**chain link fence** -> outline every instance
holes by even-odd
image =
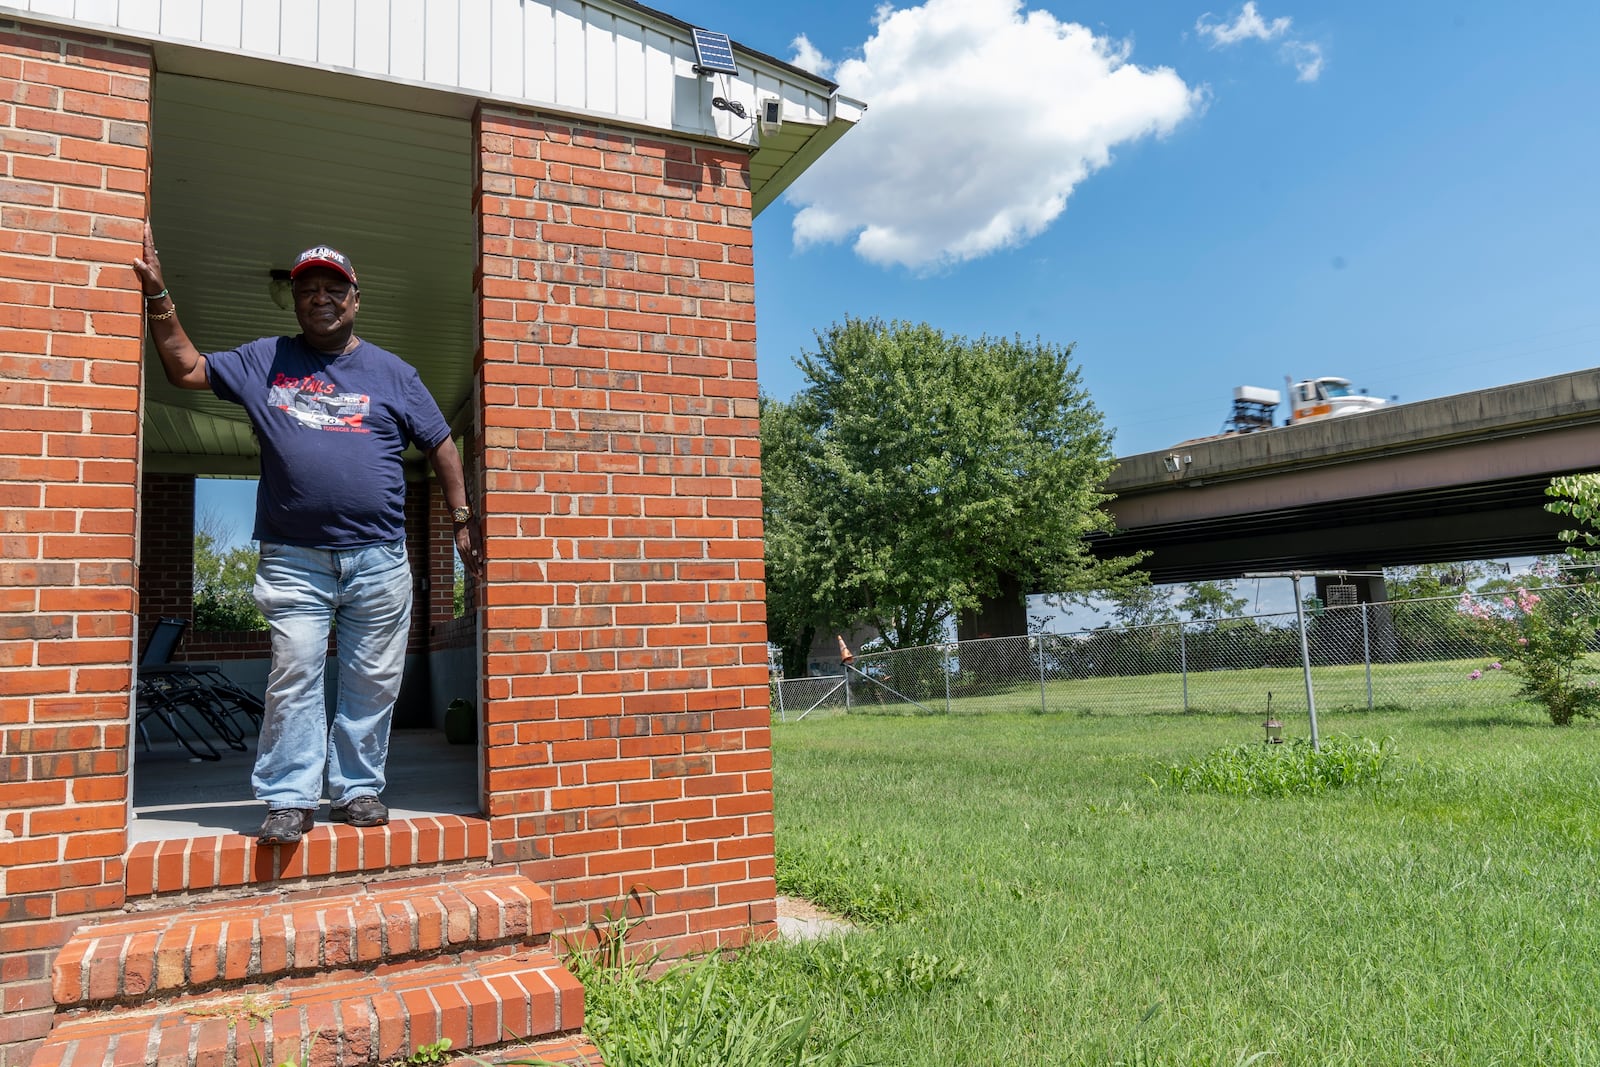
[[[781,722],[845,713],[898,714],[975,714],[1025,711],[1115,715],[1186,712],[1256,712],[1278,718],[1308,713],[1307,673],[1317,710],[1398,709],[1443,705],[1486,710],[1517,699],[1518,679],[1495,663],[1483,629],[1469,607],[1499,612],[1504,593],[1318,607],[1306,613],[1304,660],[1298,618],[1294,612],[1130,628],[1109,627],[1070,633],[980,640],[861,654],[838,676],[774,680],[772,709]],[[1555,608],[1562,598],[1600,599],[1600,586],[1557,586],[1537,590]],[[1600,652],[1600,641],[1591,636],[1589,653]]]

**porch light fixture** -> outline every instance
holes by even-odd
[[[274,304],[284,311],[293,310],[293,300],[292,283],[289,270],[279,268],[269,270],[268,293]]]

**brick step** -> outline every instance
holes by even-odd
[[[254,991],[222,990],[141,1008],[118,1007],[57,1015],[55,1027],[33,1056],[30,1067],[78,1067],[88,1064],[116,1067],[194,1067],[285,1062],[336,1067],[387,1063],[406,1057],[420,1047],[449,1037],[453,1054],[489,1050],[538,1039],[565,1038],[549,1047],[582,1052],[583,987],[547,949],[450,961],[422,960],[378,966],[366,972],[348,971],[285,979]],[[585,1063],[581,1058],[554,1062]]]
[[[52,993],[59,1009],[136,1004],[143,999],[204,992],[214,988],[276,982],[285,978],[353,967],[368,968],[443,954],[474,952],[501,946],[529,947],[547,942],[554,920],[549,893],[516,873],[481,873],[448,881],[415,879],[284,896],[266,896],[214,905],[133,914],[81,928],[59,953],[52,974]]]
[[[455,1060],[452,1067],[497,1067],[501,1065],[536,1064],[551,1067],[606,1067],[598,1049],[581,1034],[528,1044],[520,1044],[482,1051]]]
[[[488,861],[490,852],[489,821],[479,818],[445,814],[393,819],[385,826],[358,828],[342,824],[318,824],[294,846],[262,846],[251,835],[239,834],[138,842],[129,850],[124,880],[129,901],[142,902],[219,890],[275,890],[288,887],[309,888],[329,877],[375,877],[402,869]]]

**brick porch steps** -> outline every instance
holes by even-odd
[[[52,992],[58,1008],[133,1002],[145,997],[198,993],[226,984],[273,982],[283,977],[547,939],[554,922],[549,894],[517,874],[499,873],[450,882],[411,880],[375,884],[360,892],[286,899],[259,897],[187,910],[137,913],[84,928],[61,950],[52,973]]]
[[[553,914],[548,894],[518,874],[500,871],[353,886],[127,915],[79,930],[59,955],[51,980],[57,1008],[53,1029],[32,1059],[32,1067],[76,1067],[83,1064],[222,1067],[287,1061],[332,1066],[387,1063],[448,1036],[453,1053],[498,1056],[506,1047],[534,1049],[549,1062],[600,1066],[599,1056],[582,1038],[583,989],[549,949]]]

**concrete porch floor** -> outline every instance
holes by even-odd
[[[219,761],[198,761],[173,741],[154,736],[149,750],[136,736],[133,751],[133,819],[130,843],[191,838],[233,833],[254,834],[265,815],[264,805],[252,798],[250,778],[255,756],[254,737],[246,738],[247,751],[235,751],[217,743],[222,755]],[[450,745],[441,730],[393,730],[387,764],[387,787],[381,796],[395,819],[437,814],[478,815],[477,745]],[[317,821],[327,822],[329,806],[324,797]]]

